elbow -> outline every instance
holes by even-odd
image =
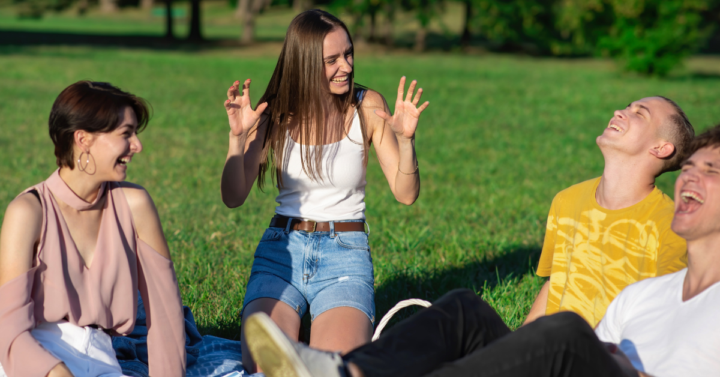
[[[419,196],[419,186],[418,189],[411,192],[405,193],[405,195],[400,195],[396,194],[394,195],[397,201],[407,206],[409,206],[415,203]]]
[[[414,197],[404,198],[396,197],[396,200],[401,203],[407,206],[413,205],[416,200],[417,200],[418,196],[412,196]]]
[[[241,206],[244,204],[244,200],[242,200],[235,198],[228,198],[224,196],[222,198],[223,203],[225,204],[227,208],[236,208]]]

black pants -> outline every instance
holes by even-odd
[[[480,376],[578,376],[582,377],[605,376],[637,377],[637,373],[621,367],[598,339],[589,325],[575,313],[565,312],[541,318],[513,333],[504,323],[496,312],[473,292],[469,290],[455,290],[442,297],[430,307],[403,321],[387,331],[376,341],[363,346],[346,355],[344,359],[357,365],[367,377],[385,376],[392,377],[444,376],[453,377]]]

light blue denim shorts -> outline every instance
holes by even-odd
[[[330,222],[330,232],[322,232],[288,231],[283,228],[270,227],[264,233],[254,254],[254,260],[244,299],[244,307],[252,301],[261,298],[271,298],[284,302],[293,308],[301,318],[310,309],[311,321],[327,310],[339,307],[352,307],[365,313],[373,324],[375,323],[374,282],[373,268],[367,234],[363,232],[334,232],[334,222]],[[354,222],[364,222],[364,220],[348,220]]]

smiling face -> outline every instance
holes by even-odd
[[[669,121],[671,116],[675,114],[673,106],[663,99],[658,97],[647,97],[631,103],[624,110],[616,110],[607,127],[599,137],[595,140],[602,151],[615,150],[631,155],[647,154],[649,150],[655,147],[660,139],[661,128],[665,122]]]
[[[717,220],[720,216],[720,148],[712,147],[706,147],[698,150],[683,164],[681,173],[676,181],[675,188],[675,212],[671,227],[675,233],[689,241],[696,240],[712,234],[720,233],[720,224]]]
[[[342,28],[337,27],[325,36],[323,43],[323,52],[324,70],[331,94],[346,94],[350,89],[350,85],[353,68],[353,47],[347,33]]]
[[[135,113],[130,106],[125,107],[120,125],[112,131],[105,133],[98,133],[92,134],[89,138],[89,150],[94,160],[96,168],[94,175],[102,181],[122,181],[126,179],[127,164],[131,161],[133,155],[142,151],[142,145],[137,135],[138,122]],[[85,166],[85,161],[81,159],[81,164]],[[92,169],[92,164],[88,169]],[[76,155],[79,156],[79,150]]]

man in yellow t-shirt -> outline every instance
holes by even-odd
[[[694,135],[694,129],[679,106],[665,97],[649,97],[633,102],[626,108],[615,112],[607,127],[596,141],[605,159],[603,176],[573,186],[558,193],[552,203],[548,217],[546,233],[537,273],[540,277],[551,277],[543,286],[526,320],[526,324],[543,315],[564,311],[575,311],[594,327],[602,319],[609,304],[623,288],[637,281],[678,271],[686,266],[686,242],[670,230],[674,209],[674,202],[654,185],[656,177],[666,171],[677,170]]]

